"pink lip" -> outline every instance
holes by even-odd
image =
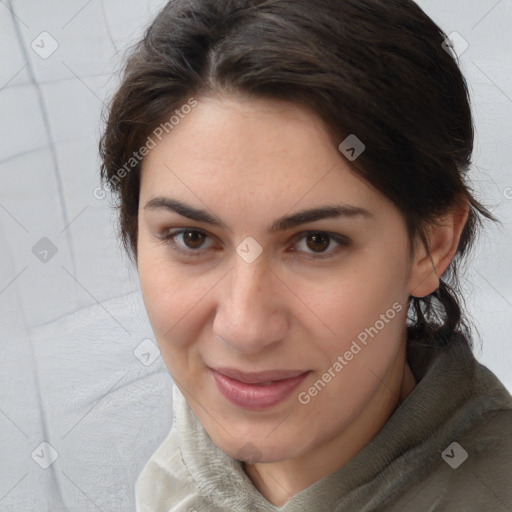
[[[306,377],[311,372],[307,371],[297,371],[279,370],[246,374],[237,370],[224,368],[216,370],[211,369],[214,378],[220,393],[237,406],[248,409],[259,410],[275,405],[285,400],[292,392]],[[274,381],[270,384],[261,384],[268,381]]]

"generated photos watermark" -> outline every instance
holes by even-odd
[[[381,314],[378,320],[371,326],[366,328],[357,335],[356,339],[353,340],[349,348],[343,354],[338,356],[336,360],[308,390],[298,393],[298,401],[303,405],[309,404],[314,397],[321,391],[355,358],[369,343],[369,338],[373,339],[403,308],[402,304],[395,302],[386,312]]]
[[[135,168],[139,165],[150,150],[155,148],[157,144],[157,139],[162,142],[164,134],[169,134],[192,110],[199,103],[192,96],[187,102],[174,112],[166,122],[161,124],[153,130],[152,134],[148,136],[145,144],[136,151],[134,151],[132,155],[123,166],[118,169],[115,174],[108,179],[107,183],[110,188],[119,183]],[[94,199],[101,200],[106,197],[106,191],[105,186],[98,186],[93,191]]]

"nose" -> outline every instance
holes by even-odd
[[[276,344],[285,337],[289,324],[288,315],[284,302],[286,298],[285,292],[286,288],[268,266],[265,260],[261,257],[249,264],[241,258],[237,257],[230,275],[224,282],[220,292],[220,296],[213,327],[214,332],[231,348],[238,352],[245,353],[259,353]]]

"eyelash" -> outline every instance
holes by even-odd
[[[189,257],[200,257],[205,249],[184,249],[177,244],[173,239],[186,232],[199,233],[209,238],[211,238],[207,233],[199,229],[185,228],[174,229],[158,237],[161,241],[170,247],[174,252]],[[329,242],[333,241],[337,243],[342,247],[348,247],[350,243],[349,239],[343,236],[321,231],[316,231],[312,230],[298,234],[297,242],[314,234],[328,236],[329,238]],[[334,257],[338,251],[335,249],[328,252],[315,255],[311,253],[307,253],[306,259],[317,260],[324,260]]]

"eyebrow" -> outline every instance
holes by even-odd
[[[303,224],[329,218],[361,218],[369,220],[376,218],[373,213],[363,208],[345,204],[337,205],[326,205],[300,211],[277,219],[270,227],[267,231],[274,232],[285,231]],[[173,211],[192,220],[227,229],[226,225],[221,219],[205,210],[198,209],[174,199],[163,197],[155,197],[147,202],[143,209],[163,209]]]

